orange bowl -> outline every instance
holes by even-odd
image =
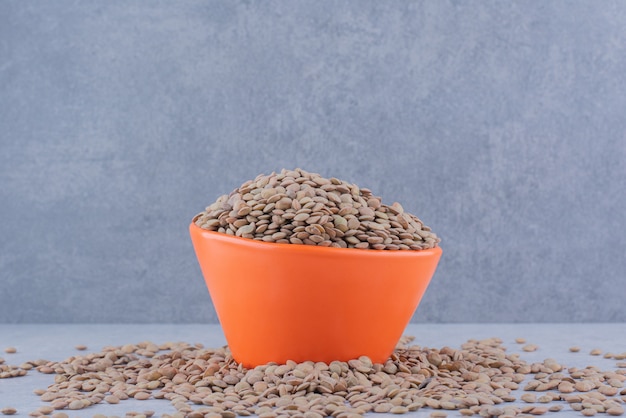
[[[226,339],[234,359],[248,368],[269,362],[284,363],[288,360],[299,362],[311,360],[329,363],[334,360],[344,361],[366,355],[374,362],[382,363],[389,357],[416,309],[435,271],[442,252],[441,248],[413,251],[403,251],[348,249],[262,242],[205,230],[191,222],[190,233],[195,252]]]

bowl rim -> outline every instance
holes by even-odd
[[[419,250],[383,250],[369,249],[328,247],[280,243],[260,241],[247,238],[239,237],[205,229],[200,227],[192,221],[190,224],[190,230],[195,229],[198,234],[205,234],[219,241],[241,245],[250,248],[272,249],[276,250],[297,252],[303,254],[335,255],[342,254],[354,256],[359,254],[368,257],[394,258],[399,257],[425,257],[434,256],[442,252],[442,248],[438,246],[432,248]]]

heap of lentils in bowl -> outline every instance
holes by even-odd
[[[334,178],[325,178],[316,173],[310,173],[298,168],[268,175],[259,175],[253,180],[247,181],[228,195],[224,195],[193,218],[193,222],[203,229],[240,237],[267,242],[345,248],[385,250],[422,250],[436,247],[441,240],[418,217],[404,211],[399,203],[385,204],[368,189]]]

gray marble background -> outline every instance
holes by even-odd
[[[219,196],[260,173],[298,167],[367,186],[387,202],[399,201],[442,236],[443,257],[432,283],[413,319],[417,322],[515,322],[626,321],[626,3],[619,1],[313,1],[37,1],[5,0],[0,2],[0,322],[212,322],[217,321],[186,231],[191,218]]]

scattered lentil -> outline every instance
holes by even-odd
[[[8,347],[4,349],[5,352],[9,354],[12,354],[17,352],[17,349],[14,347]]]
[[[393,414],[404,414],[408,412],[409,412],[408,408],[404,406],[395,406],[391,408],[389,412]]]
[[[17,411],[15,408],[11,407],[5,407],[0,410],[0,412],[4,415],[13,415],[17,413]]]
[[[613,406],[607,409],[606,412],[608,415],[615,416],[623,415],[625,411],[624,412],[624,408],[618,405],[614,406]]]
[[[50,406],[44,406],[37,408],[37,411],[41,413],[43,415],[47,415],[51,414],[54,410],[54,408]]]
[[[209,350],[199,344],[175,343],[156,344],[149,342],[104,348],[101,352],[73,356],[61,362],[38,360],[25,363],[41,373],[53,370],[55,382],[46,389],[37,389],[33,392],[50,404],[31,412],[31,416],[52,416],[67,418],[58,409],[80,410],[102,402],[115,404],[127,399],[167,399],[177,411],[170,418],[218,417],[225,418],[254,415],[264,418],[286,417],[295,414],[310,418],[319,418],[331,415],[335,418],[357,418],[369,412],[401,414],[432,407],[434,416],[443,417],[446,411],[456,410],[463,416],[477,415],[502,418],[539,415],[560,410],[564,406],[553,402],[566,401],[572,409],[586,416],[602,413],[613,416],[624,415],[626,373],[622,368],[604,372],[595,367],[569,368],[550,358],[538,363],[527,363],[517,354],[507,354],[500,339],[469,340],[458,349],[447,347],[439,349],[411,345],[412,337],[403,337],[389,359],[384,364],[375,364],[365,356],[346,362],[269,364],[247,369],[233,361],[227,346]],[[514,392],[523,382],[525,392],[520,398],[527,406],[505,406],[516,399]],[[153,411],[128,413],[126,417],[147,418],[153,415]],[[10,367],[0,362],[0,374]],[[28,368],[16,368],[25,372]]]
[[[548,412],[548,408],[544,406],[535,406],[527,412],[530,414],[533,415],[542,415]]]

